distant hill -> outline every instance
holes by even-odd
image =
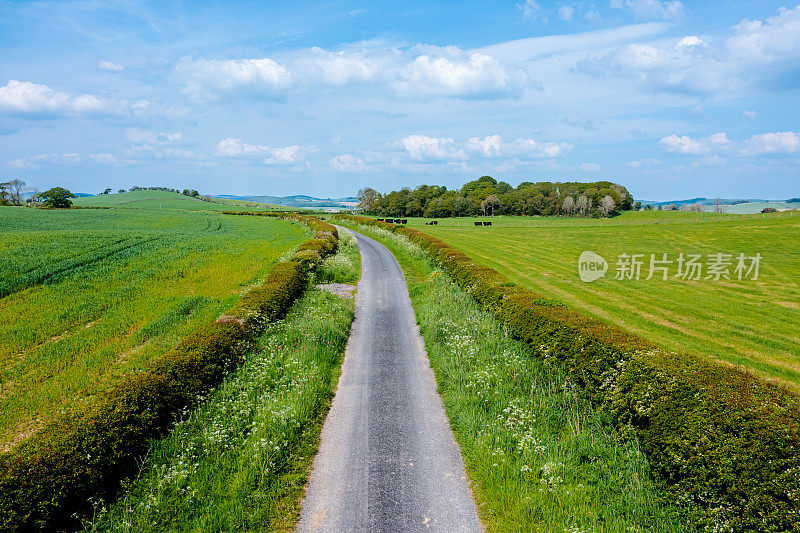
[[[346,209],[355,207],[359,201],[354,197],[330,198],[318,198],[306,195],[295,195],[283,197],[264,195],[245,196],[227,195],[216,195],[217,198],[274,204],[283,206],[299,208],[324,208],[329,207]]]
[[[757,213],[766,208],[774,208],[779,210],[792,209],[800,209],[800,198],[792,198],[785,201],[781,200],[749,199],[729,199],[721,198],[720,202],[726,212],[736,214],[748,214]],[[656,208],[659,206],[665,206],[673,204],[679,208],[684,205],[691,204],[698,204],[705,207],[707,211],[711,211],[717,199],[707,198],[692,198],[691,199],[664,201],[651,201],[641,200],[642,205],[650,205]]]
[[[217,200],[212,198],[192,197],[170,191],[148,190],[143,189],[122,193],[75,198],[73,202],[75,206],[147,209],[175,209],[199,211],[251,210],[256,209],[281,209],[281,206],[273,205],[259,204],[243,201]]]

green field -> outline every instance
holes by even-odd
[[[167,351],[201,324],[208,323],[232,305],[249,286],[263,277],[280,257],[301,243],[310,233],[305,225],[266,217],[235,217],[212,212],[140,209],[79,210],[45,210],[9,207],[0,209],[0,324],[0,448],[7,449],[59,413],[103,390],[122,375],[138,370],[155,356]],[[196,200],[175,200],[210,205]]]
[[[442,219],[437,226],[422,226],[423,220],[409,220],[410,224],[465,252],[480,263],[493,268],[515,283],[617,324],[673,351],[688,351],[747,368],[800,391],[800,265],[799,214],[720,215],[673,212],[631,212],[610,220],[519,217],[493,217],[493,227],[473,227],[473,219]],[[675,263],[666,282],[657,275],[648,281],[650,254],[666,254],[673,262],[681,254],[727,254],[752,256],[760,252],[762,257],[758,279],[714,279],[677,280]],[[610,263],[606,278],[587,284],[578,279],[578,256],[585,250],[595,251]],[[644,254],[641,280],[615,280],[617,258],[621,254]]]
[[[85,524],[85,531],[132,532],[167,531],[287,531],[292,529],[299,515],[301,499],[319,440],[319,433],[331,398],[335,390],[344,348],[354,314],[354,302],[311,287],[283,319],[268,325],[239,368],[224,380],[201,406],[190,413],[166,436],[153,443],[140,475],[115,502],[108,506],[98,502],[94,518]],[[317,273],[318,280],[340,283],[358,281],[360,268],[359,251],[353,234],[341,229],[339,251],[327,258]]]
[[[153,190],[138,190],[124,193],[92,196],[73,199],[73,204],[78,207],[104,207],[167,210],[174,209],[200,211],[269,210],[285,210],[283,206],[237,200],[219,199],[210,202],[173,192]]]

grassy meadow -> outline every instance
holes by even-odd
[[[84,528],[93,532],[195,531],[285,531],[291,529],[299,516],[300,502],[318,443],[322,423],[335,389],[345,344],[354,315],[354,302],[311,288],[293,307],[284,319],[269,325],[241,366],[220,385],[197,410],[186,413],[170,434],[154,444],[140,474],[119,500],[111,504],[96,501],[96,515]],[[328,282],[349,283],[358,281],[360,269],[359,251],[352,233],[342,230],[339,250],[321,265],[316,277]]]
[[[262,217],[234,217],[211,212],[140,209],[79,210],[47,210],[0,207],[0,317],[0,406],[0,448],[7,449],[66,408],[71,408],[110,386],[118,377],[141,369],[150,359],[169,350],[198,326],[211,321],[232,305],[246,289],[265,275],[280,256],[291,251],[311,234],[303,224]]]
[[[578,394],[561,369],[532,356],[525,345],[511,338],[506,327],[432,265],[422,251],[402,236],[378,228],[342,222],[386,245],[400,262],[408,282],[412,303],[451,426],[461,449],[482,520],[488,531],[588,532],[593,531],[650,531],[659,532],[692,531],[683,524],[681,511],[663,499],[649,474],[647,461],[634,439],[623,440],[616,434],[611,416],[593,410]]]
[[[99,207],[137,209],[171,210],[175,209],[199,211],[234,211],[245,210],[249,211],[266,209],[273,210],[286,209],[276,205],[228,199],[215,199],[211,202],[169,191],[147,190],[138,190],[121,193],[76,198],[72,200],[74,205],[78,207]]]
[[[410,220],[410,224],[469,254],[473,259],[498,271],[515,283],[598,317],[618,324],[673,351],[688,351],[749,369],[766,378],[777,380],[800,392],[800,264],[799,213],[776,213],[764,215],[729,215],[655,211],[626,213],[611,220],[517,217],[481,218],[493,221],[493,227],[473,227],[473,219],[440,220],[438,226],[424,226],[422,220]],[[665,252],[668,259],[676,262],[679,254],[700,254],[705,261],[710,253],[734,254],[730,279],[705,279],[706,270],[700,280],[676,279],[677,263],[672,263],[668,280],[662,280],[660,272],[648,280],[651,253],[659,260]],[[610,265],[604,279],[584,284],[578,276],[578,257],[586,249],[600,254]],[[614,280],[619,254],[644,254],[640,279]],[[758,279],[737,280],[733,273],[737,255],[762,255]]]

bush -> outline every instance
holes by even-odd
[[[306,287],[309,269],[315,267],[321,258],[335,250],[338,234],[334,226],[299,214],[296,219],[308,224],[317,232],[316,236],[303,244],[296,256],[312,254],[317,258],[314,262],[296,259],[276,264],[269,273],[264,283],[245,294],[228,313],[201,328],[170,352],[152,362],[145,371],[125,379],[94,399],[84,410],[68,413],[49,424],[8,452],[0,454],[0,531],[77,529],[79,517],[91,510],[90,498],[111,498],[118,491],[121,480],[136,473],[140,458],[147,452],[150,442],[168,429],[181,409],[194,407],[225,375],[236,367],[265,323],[281,318]]]
[[[674,501],[685,507],[697,527],[722,530],[800,531],[800,404],[794,395],[743,370],[712,363],[697,355],[668,353],[648,341],[608,323],[585,316],[546,297],[511,285],[497,271],[478,265],[467,256],[435,238],[415,230],[362,217],[339,215],[343,219],[380,227],[404,235],[417,244],[463,288],[507,324],[514,337],[526,343],[536,355],[562,365],[583,395],[613,415],[622,433],[635,434],[641,442],[654,474]]]

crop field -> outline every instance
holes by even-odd
[[[98,207],[167,210],[175,209],[199,211],[225,211],[244,210],[248,211],[263,209],[275,210],[284,208],[269,204],[223,199],[217,199],[213,202],[207,202],[200,199],[173,192],[153,190],[138,190],[123,193],[77,198],[73,199],[73,205],[80,207]]]
[[[138,370],[154,357],[168,350],[200,324],[208,323],[233,304],[247,287],[262,278],[281,255],[292,250],[310,234],[305,225],[264,217],[234,217],[211,212],[168,210],[44,210],[20,208],[0,208],[0,337],[0,448],[7,449],[59,413],[107,388],[121,376]]]
[[[600,318],[613,322],[673,351],[687,351],[751,369],[761,376],[777,380],[800,391],[800,264],[796,261],[800,254],[800,214],[723,215],[670,212],[630,212],[611,220],[544,219],[513,217],[482,218],[493,222],[493,227],[474,227],[471,219],[440,220],[437,226],[423,226],[421,219],[408,222],[470,255],[473,259],[500,272],[515,283]],[[578,258],[583,251],[593,251],[609,261],[605,277],[591,283],[582,282],[578,274]],[[678,277],[678,259],[681,253],[699,255],[706,268],[698,279]],[[746,273],[740,281],[735,271],[739,254],[749,257],[761,256],[757,280]],[[731,254],[726,277],[708,279],[711,254]],[[620,254],[642,254],[639,280],[621,264]],[[667,280],[662,279],[663,271],[655,270],[653,278],[649,278],[651,254],[659,261],[667,253]],[[623,272],[626,279],[614,279]]]

